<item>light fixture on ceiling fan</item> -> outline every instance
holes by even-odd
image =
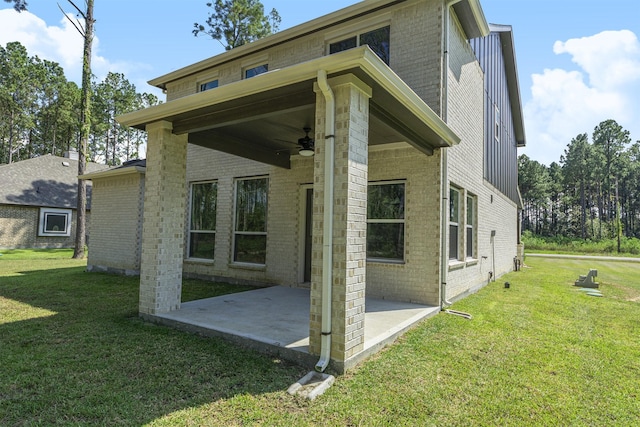
[[[306,134],[305,137],[298,139],[298,144],[300,147],[299,152],[300,156],[309,157],[314,155],[314,140],[309,137],[309,132],[312,130],[308,127],[302,128]]]

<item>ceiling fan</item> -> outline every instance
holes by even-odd
[[[295,145],[298,149],[298,154],[305,157],[309,157],[314,155],[314,141],[309,135],[312,129],[308,127],[304,127],[303,130],[305,133],[304,137],[298,139],[297,144],[291,141],[280,139],[277,140],[291,145]],[[280,151],[289,151],[289,149],[285,150]]]
[[[311,130],[308,126],[302,129],[305,133],[305,137],[298,139],[298,144],[300,147],[299,152],[300,156],[309,157],[314,155],[314,140],[308,136]]]

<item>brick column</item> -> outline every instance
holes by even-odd
[[[351,357],[362,351],[364,347],[365,288],[366,270],[366,237],[368,157],[369,101],[372,89],[353,75],[344,75],[328,80],[333,91],[336,105],[334,185],[333,246],[332,315],[331,359],[340,366]],[[316,88],[316,152],[314,160],[314,211],[312,278],[310,322],[310,353],[320,354],[321,319],[323,222],[325,123],[325,96]]]
[[[152,315],[178,309],[181,301],[182,268],[184,247],[184,229],[187,194],[186,189],[186,156],[188,135],[173,135],[171,122],[161,121],[147,125],[146,129],[148,134],[143,223],[139,311],[140,315]]]

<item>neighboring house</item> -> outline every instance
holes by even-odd
[[[142,216],[143,212],[145,160],[131,160],[120,166],[97,172],[84,174],[83,178],[93,183],[93,205],[92,222],[97,225],[92,229],[90,249],[88,254],[87,271],[102,271],[128,275],[139,275],[140,271],[141,242],[142,238]]]
[[[72,152],[70,156],[62,157],[47,155],[0,166],[0,248],[6,249],[25,248],[72,248],[75,244],[78,172],[77,153]],[[87,224],[89,224],[89,213],[91,206],[91,185],[87,185]],[[88,162],[86,171],[96,171],[108,167]]]
[[[154,79],[150,83],[166,91],[167,103],[121,116],[119,122],[148,131],[140,267],[140,315],[151,319],[180,307],[181,278],[187,276],[214,278],[238,283],[271,284],[310,288],[309,353],[327,355],[337,367],[350,367],[363,352],[365,296],[441,306],[471,293],[513,268],[518,251],[518,207],[516,148],[525,142],[512,36],[509,26],[494,27],[491,34],[478,0],[368,0]],[[112,238],[120,243],[131,236],[134,225],[112,226]],[[113,258],[113,266],[105,256],[101,268],[137,270]],[[137,248],[128,248],[130,259],[137,259]]]

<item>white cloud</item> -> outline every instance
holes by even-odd
[[[26,48],[29,56],[35,56],[59,63],[64,70],[67,79],[75,82],[80,86],[82,73],[83,38],[67,18],[61,15],[58,25],[49,25],[39,17],[29,12],[18,13],[11,9],[1,9],[0,14],[0,45],[5,46],[9,42],[19,41]],[[150,67],[145,64],[111,60],[101,55],[99,38],[95,35],[92,48],[92,72],[100,82],[107,75],[109,71],[123,73],[136,87],[140,91],[150,91],[143,75]],[[76,17],[72,14],[67,14],[75,23]]]
[[[531,100],[524,107],[528,147],[523,152],[534,159],[546,164],[559,160],[568,143],[580,133],[587,133],[590,138],[594,127],[604,120],[613,119],[630,132],[634,141],[640,138],[640,43],[635,34],[627,30],[617,31],[605,31],[593,36],[554,43],[554,54],[569,54],[580,70],[545,69],[542,74],[532,74]]]

